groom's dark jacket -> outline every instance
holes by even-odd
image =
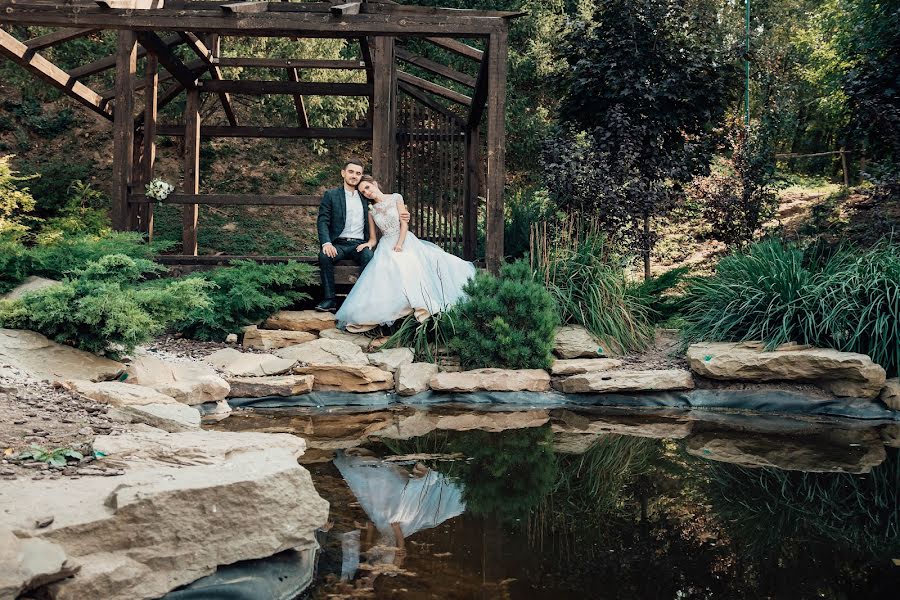
[[[320,246],[331,242],[340,235],[346,225],[346,208],[345,191],[342,187],[325,191],[319,206],[319,211],[317,221],[317,228]],[[369,240],[368,203],[360,193],[359,196],[363,211],[363,240]]]

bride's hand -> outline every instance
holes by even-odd
[[[401,244],[400,245],[399,243],[395,245],[393,249],[396,252],[401,252],[403,248]]]
[[[370,248],[371,250],[371,247],[369,243],[362,243],[356,247],[356,252],[360,252],[365,248]]]

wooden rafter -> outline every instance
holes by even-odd
[[[487,58],[479,64],[479,71],[473,96],[473,101],[469,112],[468,123],[469,127],[477,127],[481,120],[486,105],[488,92],[488,65],[489,61]],[[491,51],[490,42],[487,47],[488,59]]]
[[[221,67],[248,67],[252,68],[287,69],[330,69],[361,70],[365,68],[365,63],[363,59],[349,60],[290,59],[245,57],[239,58],[227,58],[223,57],[213,61]]]
[[[234,2],[220,5],[220,9],[227,14],[247,14],[267,12],[268,10],[268,2]]]
[[[213,54],[209,48],[195,35],[189,32],[180,32],[179,34],[191,50],[206,64],[211,76],[215,80],[223,80],[221,68],[212,61]],[[232,126],[237,125],[237,121],[230,96],[227,92],[220,92],[218,95],[223,109],[229,122]]]
[[[70,73],[74,78],[79,79],[98,73],[111,68],[115,66],[116,58],[114,54],[81,66],[71,69]],[[164,41],[169,48],[173,48],[183,43],[179,36],[175,35],[164,38]],[[138,48],[138,59],[146,57],[146,49]]]
[[[223,91],[238,94],[256,95],[279,94],[287,94],[351,96],[367,96],[371,94],[371,86],[363,83],[305,82],[275,81],[234,80],[204,80],[197,83],[201,91],[218,93]]]
[[[434,37],[425,37],[426,40],[434,45],[455,53],[461,56],[475,60],[482,60],[484,55],[483,51],[453,39]]]
[[[453,90],[448,88],[400,70],[397,73],[398,80],[410,85],[437,95],[462,105],[469,106],[472,104],[472,98],[459,93]]]
[[[307,127],[225,126],[203,126],[200,131],[201,137],[235,137],[258,138],[285,138],[308,139],[370,139],[373,131],[369,128],[329,128]],[[177,125],[159,125],[157,129],[159,134],[176,137],[184,135],[184,127]]]
[[[112,119],[112,113],[109,109],[105,100],[93,90],[78,81],[68,73],[61,69],[38,53],[28,48],[21,42],[5,31],[0,30],[0,55],[4,56],[36,76],[106,119]]]
[[[27,40],[24,45],[32,51],[39,51],[45,48],[57,45],[67,41],[84,37],[95,33],[100,30],[93,28],[62,28],[54,32]]]
[[[302,127],[309,128],[309,122],[302,94],[294,94],[293,97],[297,114],[298,124]],[[290,81],[297,83],[300,82],[300,76],[298,68],[293,68],[288,71]]]
[[[178,82],[187,89],[191,89],[196,86],[197,76],[172,52],[170,47],[159,36],[152,32],[144,31],[139,31],[137,35],[138,40],[145,49],[156,56],[162,66],[173,75]]]
[[[396,51],[396,57],[401,61],[418,67],[429,72],[446,78],[474,89],[476,80],[472,77],[449,67],[415,54],[399,46]]]
[[[399,89],[422,104],[435,111],[453,120],[457,125],[464,126],[466,122],[462,117],[433,99],[426,93],[421,90],[401,81],[398,84]]]

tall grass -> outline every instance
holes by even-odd
[[[653,337],[653,327],[651,323],[651,311],[625,277],[624,262],[614,254],[600,230],[570,218],[553,227],[545,221],[532,227],[530,258],[532,268],[556,301],[562,323],[582,325],[605,342],[625,351],[646,349]]]
[[[431,316],[422,322],[417,321],[414,316],[410,315],[403,320],[395,332],[388,338],[383,347],[387,348],[408,347],[413,349],[416,362],[424,362],[437,363],[446,353],[450,343],[456,332],[458,316],[454,308],[452,308]]]

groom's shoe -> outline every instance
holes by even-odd
[[[332,299],[326,299],[315,306],[315,310],[321,312],[336,312],[337,308],[336,300]]]

